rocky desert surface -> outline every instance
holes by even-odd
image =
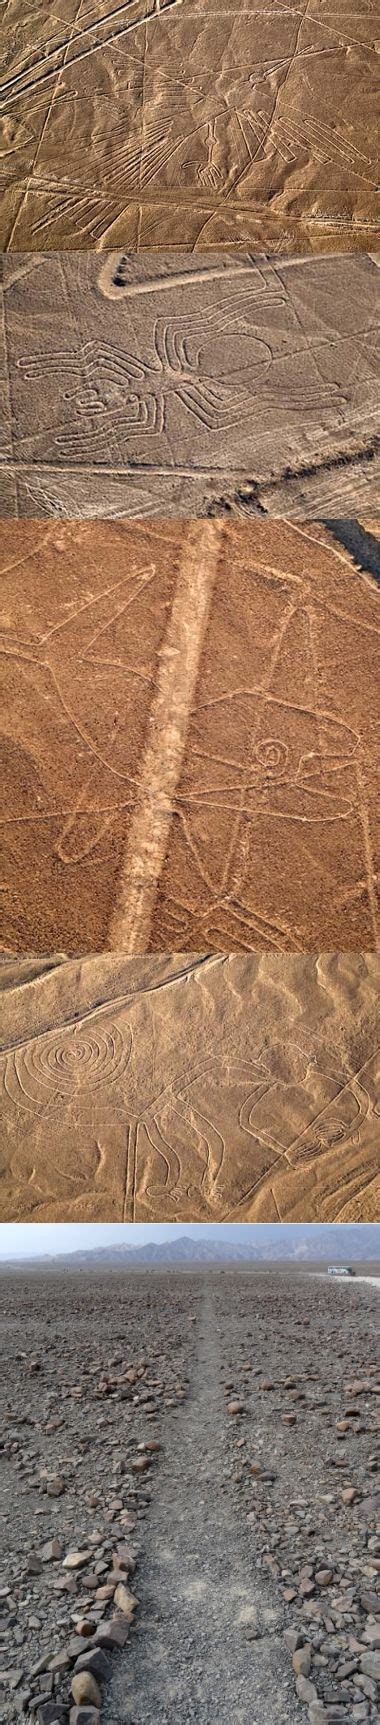
[[[379,1218],[379,960],[377,954],[173,954],[169,957],[100,955],[82,959],[1,960],[0,971],[3,1046],[0,1061],[2,1132],[0,1195],[2,1221],[378,1222]]]
[[[272,5],[262,11],[254,0],[85,0],[66,0],[53,8],[42,0],[30,11],[18,0],[9,0],[4,10],[1,90],[4,133],[2,175],[2,245],[15,249],[105,248],[117,244],[133,249],[243,247],[276,252],[352,250],[375,244],[379,229],[376,118],[376,16],[370,3],[343,8],[330,0],[327,14],[321,0],[303,0],[295,7]]]
[[[378,1718],[379,1570],[376,1420],[379,1283],[330,1283],[324,1274],[288,1270],[82,1274],[41,1267],[1,1274],[3,1427],[2,1450],[3,1643],[1,1677],[5,1721],[47,1725],[177,1725],[231,1725],[373,1725]]]
[[[299,523],[256,519],[197,522],[2,522],[0,556],[2,595],[1,644],[4,685],[2,831],[3,856],[2,945],[18,953],[122,951],[126,953],[219,950],[368,951],[379,944],[377,880],[380,792],[379,756],[380,612],[380,522]]]
[[[379,261],[374,253],[299,258],[214,254],[203,267],[195,255],[170,252],[161,258],[78,252],[8,254],[3,257],[2,322],[5,374],[5,399],[0,510],[2,517],[209,517],[238,507],[269,515],[303,517],[376,514],[379,496],[379,369],[377,353]]]

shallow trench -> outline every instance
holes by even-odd
[[[212,1288],[206,1287],[200,1313],[196,1361],[188,1400],[173,1414],[168,1414],[164,1432],[164,1452],[157,1469],[145,1531],[143,1554],[135,1584],[140,1603],[137,1622],[123,1655],[115,1657],[112,1682],[107,1692],[105,1719],[113,1725],[244,1725],[302,1725],[306,1712],[297,1701],[289,1656],[282,1639],[282,1604],[274,1585],[257,1571],[248,1533],[234,1512],[223,1434],[225,1416],[221,1377],[222,1341],[216,1320]]]

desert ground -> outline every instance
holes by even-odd
[[[114,1273],[14,1271],[0,1276],[4,1427],[2,1449],[3,1578],[1,1592],[4,1620],[1,1680],[7,1725],[23,1717],[39,1725],[70,1724],[143,1725],[216,1725],[333,1725],[377,1720],[376,1681],[378,1672],[379,1550],[374,1528],[378,1503],[376,1445],[376,1347],[380,1283],[329,1283],[327,1276],[284,1268],[259,1271]]]
[[[370,3],[343,8],[331,0],[327,12],[321,0],[301,0],[297,7],[274,5],[263,10],[249,0],[93,0],[65,0],[53,8],[43,0],[31,11],[19,0],[10,0],[4,9],[1,93],[4,131],[2,177],[2,245],[13,249],[126,246],[130,249],[250,247],[259,251],[305,252],[375,248],[379,227],[376,119],[377,89],[375,12]]]
[[[380,522],[301,523],[256,519],[197,522],[2,522],[0,554],[2,596],[1,647],[3,658],[2,943],[13,952],[163,951],[234,950],[371,950],[379,945],[377,874],[380,792],[378,761],[380,659],[379,634]]]
[[[75,960],[3,960],[0,967],[3,1043],[0,1065],[2,1106],[1,1221],[154,1221],[375,1222],[379,1220],[379,960],[375,954],[269,955],[212,955],[208,954],[129,959],[110,954]]]
[[[266,258],[215,253],[203,266],[195,255],[170,253],[162,258],[69,252],[37,254],[25,252],[3,258],[3,332],[6,376],[1,513],[2,517],[201,517],[224,513],[238,502],[273,516],[309,517],[376,514],[379,495],[378,429],[379,419],[377,339],[379,262],[375,255]]]

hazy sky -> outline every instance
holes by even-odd
[[[151,1240],[160,1241],[186,1235],[197,1237],[217,1233],[229,1239],[241,1239],[248,1231],[252,1240],[257,1234],[262,1244],[265,1237],[273,1239],[279,1229],[279,1224],[135,1224],[26,1224],[16,1224],[0,1225],[0,1259],[39,1257],[46,1253],[53,1254],[121,1242],[137,1247]],[[327,1224],[281,1224],[283,1238],[295,1238],[306,1233],[315,1238],[327,1230]],[[378,1253],[379,1227],[373,1227],[373,1236],[377,1235],[377,1245],[374,1249],[374,1257]],[[372,1231],[369,1225],[362,1224],[363,1231],[368,1236]]]
[[[196,1234],[201,1230],[195,1226],[128,1224],[18,1224],[0,1226],[0,1257],[4,1258],[36,1255],[96,1247],[119,1242],[137,1246],[142,1245],[150,1239],[162,1240],[185,1233]]]

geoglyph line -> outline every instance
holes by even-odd
[[[175,595],[165,639],[161,650],[157,690],[150,717],[150,736],[142,762],[135,813],[131,821],[120,874],[117,904],[108,928],[108,947],[130,955],[148,950],[150,931],[160,877],[165,857],[175,795],[181,769],[202,649],[210,610],[224,528],[222,522],[192,523],[186,534],[183,558],[179,570]]]
[[[139,281],[127,280],[122,286],[115,284],[114,275],[120,263],[120,252],[109,255],[99,277],[99,288],[109,298],[120,299],[130,297],[134,299],[141,296],[161,291],[184,286],[192,286],[216,280],[228,282],[247,275],[253,278],[252,298],[262,298],[267,292],[266,284],[262,280],[256,285],[256,273],[252,263],[242,264],[238,263],[231,269],[222,264],[215,267],[207,267],[174,273],[169,277],[165,275]]]
[[[152,11],[133,18],[125,24],[121,21],[108,38],[101,35],[100,40],[90,43],[73,56],[72,61],[66,61],[66,56],[70,48],[78,47],[84,39],[108,25],[119,13],[130,12],[133,0],[127,0],[113,12],[95,21],[76,34],[70,33],[69,38],[55,49],[49,49],[45,59],[52,59],[56,62],[51,67],[44,65],[44,57],[31,68],[22,68],[3,83],[0,87],[0,98],[4,97],[8,103],[18,100],[19,96],[28,95],[57,76],[68,66],[75,65],[103,48],[111,47],[118,38],[148,24],[152,20],[157,20],[157,8],[155,4]],[[168,11],[182,4],[184,0],[167,0],[162,15]],[[34,71],[39,75],[33,76]],[[22,83],[24,77],[27,81]]]

